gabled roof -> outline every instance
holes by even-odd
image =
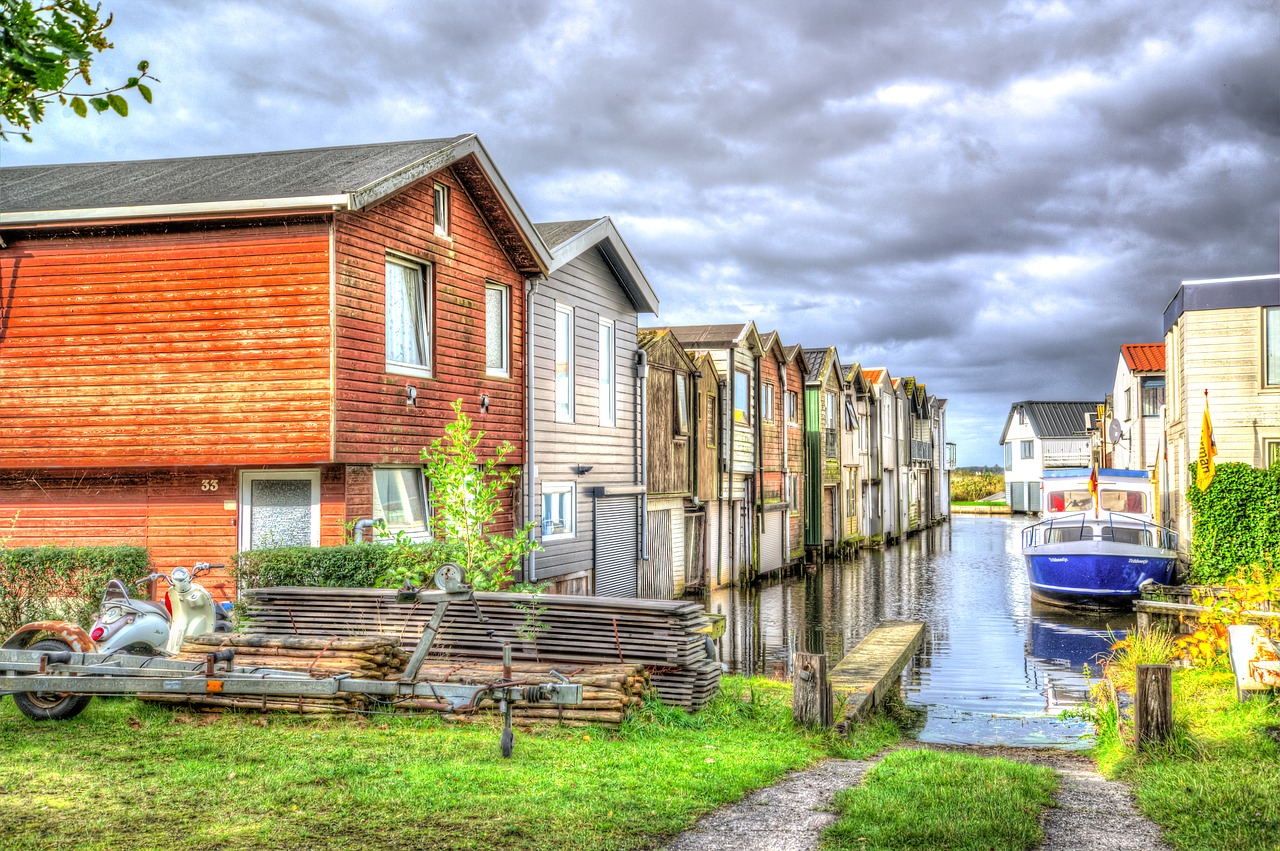
[[[740,324],[701,325],[685,326],[668,326],[668,330],[673,333],[685,348],[696,350],[727,349],[739,346],[745,346],[757,353],[762,352],[760,337],[752,321]]]
[[[249,212],[362,210],[385,200],[416,181],[450,167],[493,226],[496,236],[520,271],[546,271],[551,256],[475,134],[446,138],[297,150],[150,160],[9,167],[0,169],[0,225],[40,225],[62,223],[115,222],[162,217],[202,217]]]
[[[1057,402],[1023,401],[1012,404],[1002,435],[1002,444],[1018,409],[1024,409],[1035,436],[1041,438],[1060,438],[1083,437],[1087,433],[1085,414],[1095,414],[1100,402]]]
[[[886,370],[883,368],[869,368],[862,371],[865,378],[869,384],[879,384],[885,376]]]
[[[1133,372],[1165,372],[1165,355],[1164,342],[1160,343],[1134,344],[1125,344],[1121,346],[1121,353],[1129,370]]]
[[[784,365],[789,362],[786,352],[786,348],[781,344],[779,334],[775,331],[771,331],[761,335],[761,345],[762,353],[767,353],[772,352],[775,360],[779,363]]]
[[[610,218],[606,216],[598,219],[536,224],[535,228],[550,250],[552,260],[548,274],[554,274],[557,270],[592,248],[598,249],[614,273],[635,309],[641,313],[657,313],[659,303],[656,294]]]
[[[795,344],[790,346],[785,346],[784,349],[788,364],[797,363],[802,376],[807,374],[807,364],[803,356],[803,347],[799,344]]]
[[[637,334],[638,346],[645,352],[652,353],[660,349],[666,349],[691,372],[698,370],[694,359],[690,354],[667,329],[638,329]]]
[[[838,384],[843,387],[845,383],[842,369],[835,346],[819,349],[803,349],[806,366],[806,384],[821,385],[825,383],[828,371],[834,372]]]
[[[865,390],[868,385],[860,365],[861,364],[855,363],[845,371],[845,380],[846,384],[854,386],[857,390]]]

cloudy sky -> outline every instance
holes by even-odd
[[[3,165],[201,155],[479,134],[531,219],[543,221],[611,215],[661,297],[663,324],[752,320],[791,343],[837,346],[843,359],[915,377],[948,402],[950,439],[959,444],[959,464],[1000,463],[999,434],[1011,401],[1100,399],[1110,388],[1120,344],[1162,340],[1161,312],[1181,279],[1273,273],[1280,268],[1280,14],[1275,0],[1078,0],[1074,2],[867,0],[661,0],[620,3],[562,0],[156,2],[107,0],[115,49],[95,65],[98,82],[120,80],[144,57],[159,79],[151,108],[134,99],[130,118],[53,116],[35,130],[35,144],[0,143]]]

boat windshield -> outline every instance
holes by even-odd
[[[1141,491],[1115,489],[1103,487],[1100,491],[1099,500],[1099,508],[1104,511],[1137,514],[1148,514],[1147,495]],[[1066,512],[1083,511],[1093,507],[1093,497],[1088,489],[1051,491],[1048,497],[1048,511],[1053,512]]]

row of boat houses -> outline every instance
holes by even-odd
[[[913,378],[844,362],[833,346],[805,347],[746,323],[654,328],[658,297],[610,217],[538,224],[530,220],[477,136],[443,139],[239,155],[0,168],[0,545],[143,543],[159,569],[201,561],[228,563],[234,552],[277,545],[335,545],[365,534],[425,536],[431,499],[419,454],[452,420],[456,400],[484,433],[483,454],[511,445],[506,462],[524,469],[520,487],[505,495],[502,529],[533,522],[540,547],[521,567],[523,577],[559,592],[660,598],[739,581],[861,545],[893,542],[946,517],[954,447],[946,443],[946,403]]]

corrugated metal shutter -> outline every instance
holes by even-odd
[[[1042,509],[1042,485],[1038,482],[1027,482],[1028,506],[1028,511],[1033,512],[1040,512]]]
[[[1019,482],[1014,482],[1009,485],[1011,500],[1010,508],[1013,512],[1026,512],[1026,494],[1025,483]]]
[[[638,501],[634,496],[597,498],[594,503],[595,595],[633,598],[637,595],[638,525]]]
[[[764,521],[760,544],[760,569],[762,573],[780,569],[783,565],[784,531],[787,513],[783,511],[773,511],[764,513]]]
[[[649,562],[641,562],[637,590],[637,596],[643,599],[654,599],[669,600],[674,596],[674,581],[671,539],[671,512],[668,510],[648,511],[649,549]]]

